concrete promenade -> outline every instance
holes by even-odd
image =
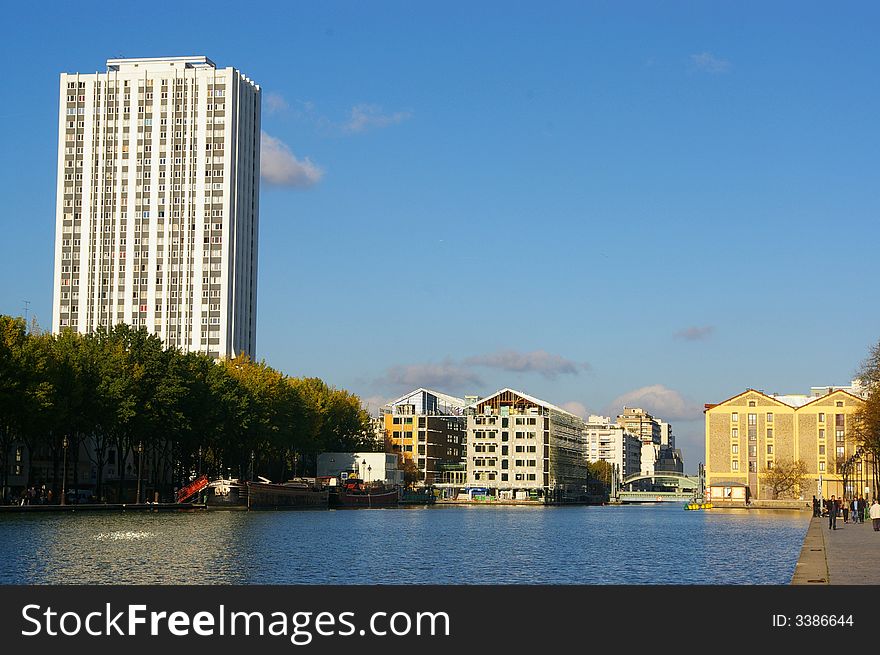
[[[880,532],[874,532],[870,519],[860,523],[844,523],[842,517],[837,518],[837,530],[828,530],[828,517],[813,517],[808,528],[797,565],[791,581],[792,585],[869,585],[880,584]]]

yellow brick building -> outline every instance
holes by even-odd
[[[762,483],[760,475],[778,462],[803,460],[807,470],[807,481],[797,494],[807,501],[818,494],[820,479],[822,497],[863,495],[865,485],[854,481],[866,479],[870,472],[861,470],[863,462],[856,462],[848,478],[848,489],[844,490],[844,477],[841,473],[842,465],[856,452],[857,446],[852,436],[853,414],[865,404],[862,399],[844,390],[831,390],[823,395],[768,395],[752,388],[718,404],[706,404],[705,413],[706,464],[705,468],[707,493],[713,501],[735,500],[744,488],[748,499],[772,499],[772,490]]]

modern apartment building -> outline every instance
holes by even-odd
[[[618,467],[619,475],[621,480],[640,473],[642,441],[635,435],[630,433],[622,426],[612,423],[610,417],[591,415],[586,422],[585,431],[587,442],[587,459],[591,462],[602,460]]]
[[[656,462],[659,458],[663,434],[662,422],[656,419],[642,408],[632,408],[624,407],[622,414],[617,417],[617,423],[629,432],[639,437],[641,444],[641,453],[640,474],[645,475],[654,475]],[[667,431],[671,432],[671,425]]]
[[[389,403],[382,408],[387,448],[416,465],[423,485],[437,485],[457,476],[448,474],[462,470],[466,451],[466,419],[464,415],[465,400],[423,388],[419,388]]]
[[[773,498],[772,490],[762,481],[762,474],[781,462],[790,463],[803,461],[806,467],[806,484],[795,492],[807,500],[821,491],[823,497],[861,494],[871,473],[863,462],[855,462],[854,468],[845,466],[858,449],[852,435],[853,415],[864,403],[863,399],[839,388],[816,388],[834,390],[823,395],[805,394],[769,395],[751,388],[718,404],[707,404],[705,409],[706,443],[706,485],[713,500],[724,500],[733,497],[736,490],[745,488],[747,498],[764,499]]]
[[[202,351],[216,358],[255,353],[260,155],[260,87],[233,67],[219,68],[205,56],[107,60],[107,72],[61,74],[60,95],[53,332],[71,328],[84,333],[121,323],[147,327],[168,345],[187,351]]]
[[[531,499],[552,502],[578,499],[584,496],[588,481],[586,440],[583,419],[547,402],[512,389],[503,389],[467,407],[467,481],[469,488],[486,488],[486,494],[500,498],[523,500]]]

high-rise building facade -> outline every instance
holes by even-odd
[[[90,74],[66,73],[60,76],[60,96],[53,332],[71,328],[84,333],[121,323],[145,327],[173,348],[204,352],[216,358],[255,353],[260,154],[260,87],[233,67],[219,68],[205,56],[107,60],[107,72]]]
[[[585,431],[587,442],[587,458],[590,462],[605,461],[618,467],[618,473],[621,480],[640,473],[642,443],[636,435],[630,433],[622,426],[612,423],[610,417],[592,415],[586,420]]]

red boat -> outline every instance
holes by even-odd
[[[399,490],[395,488],[389,488],[382,485],[365,485],[363,480],[355,478],[348,478],[339,486],[330,486],[329,502],[330,507],[343,508],[372,508],[397,506],[399,502]]]

